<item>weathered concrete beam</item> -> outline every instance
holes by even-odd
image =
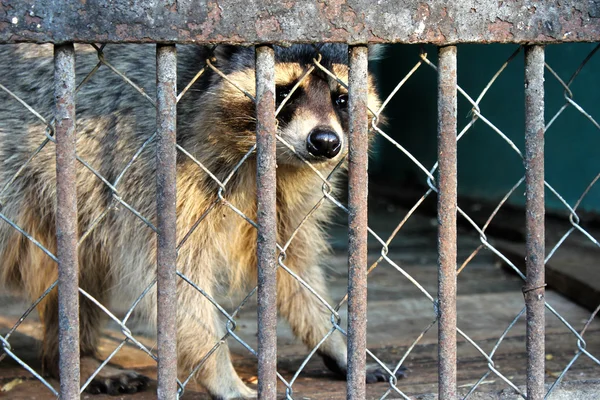
[[[198,42],[251,44],[267,42],[280,43],[303,42],[347,42],[353,44],[371,42],[432,43],[440,45],[471,42],[486,43],[548,43],[560,41],[600,41],[600,0],[535,1],[531,0],[432,0],[428,1],[410,0],[205,0],[0,0],[0,43],[13,42],[145,42],[182,43]]]

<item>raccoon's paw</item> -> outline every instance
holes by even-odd
[[[236,394],[218,395],[213,395],[213,400],[232,400],[237,399],[248,400],[257,398],[257,391],[248,387],[244,385],[243,387],[239,388]]]
[[[379,365],[373,365],[367,368],[366,379],[366,383],[368,384],[380,382],[388,382],[390,378],[390,374],[384,369]],[[396,371],[395,376],[398,379],[407,377],[407,370],[405,367],[401,367]]]
[[[326,367],[341,379],[345,379],[346,377],[347,368],[345,364],[345,356],[344,359],[344,364],[341,363],[340,360],[333,357],[328,354],[318,352],[321,356]]]
[[[368,384],[380,382],[389,382],[389,373],[378,364],[367,366],[366,379],[366,383]],[[347,366],[342,364],[336,359],[326,354],[320,354],[327,368],[343,379],[346,379]],[[407,373],[407,369],[404,366],[398,369],[395,375],[398,379],[406,377]],[[391,367],[390,370],[394,370]]]
[[[94,378],[86,388],[86,392],[93,394],[105,393],[110,395],[129,394],[138,392],[147,388],[150,379],[132,370],[125,370],[108,365],[105,365]],[[101,363],[93,357],[81,357],[81,368],[82,376],[90,376],[99,367]]]
[[[119,373],[111,376],[98,376],[93,379],[86,389],[86,392],[93,394],[105,393],[111,395],[130,394],[145,390],[148,386],[149,378],[130,370],[120,370]]]
[[[246,387],[243,394],[241,395],[245,396],[242,398],[249,399],[255,399],[258,397],[257,392],[257,390],[247,387]]]

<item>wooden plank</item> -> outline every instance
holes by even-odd
[[[546,264],[546,280],[548,287],[557,291],[577,303],[591,311],[600,306],[600,270],[598,266],[600,262],[600,248],[587,246],[583,243],[579,233],[575,232],[572,236],[566,240]],[[525,249],[523,244],[497,239],[492,243],[502,252],[523,272],[525,269]]]
[[[555,290],[591,311],[600,305],[600,248],[576,229],[560,247],[546,265],[546,282],[550,288]],[[525,210],[508,204],[502,207],[489,225],[485,233],[491,244],[508,257],[521,271],[525,272]],[[568,214],[554,214],[546,214],[546,249],[547,253],[560,241],[563,235],[573,227],[568,218]],[[391,205],[407,207],[412,206],[425,191],[407,189],[401,194],[380,186],[373,186],[374,197],[385,197]],[[496,204],[483,203],[469,198],[460,198],[459,204],[479,227],[483,226],[496,207]],[[578,211],[581,227],[597,240],[600,240],[600,215]],[[435,200],[430,196],[419,209],[420,214],[417,218],[435,217]],[[464,235],[477,233],[466,219],[460,217],[458,221],[462,239],[459,235],[459,240],[465,240]]]

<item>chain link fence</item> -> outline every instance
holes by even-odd
[[[302,374],[308,362],[336,335],[349,335],[348,328],[342,321],[340,310],[355,296],[360,296],[361,281],[365,283],[366,294],[366,275],[352,278],[348,293],[339,299],[329,299],[322,275],[310,269],[312,275],[296,268],[288,261],[297,257],[293,249],[309,237],[322,213],[336,209],[351,216],[359,227],[366,222],[357,216],[357,209],[365,209],[366,193],[355,187],[359,197],[347,204],[336,190],[336,176],[340,175],[348,161],[346,153],[338,158],[335,166],[324,171],[298,152],[295,146],[279,134],[275,135],[276,141],[267,144],[273,152],[257,152],[257,144],[248,144],[243,156],[233,162],[218,164],[198,157],[196,149],[187,147],[179,141],[175,142],[173,129],[169,140],[165,139],[164,130],[160,121],[171,121],[171,129],[174,124],[174,106],[193,94],[207,89],[199,83],[209,74],[211,80],[226,88],[227,94],[233,98],[246,98],[255,103],[267,96],[279,96],[273,89],[277,77],[260,78],[257,72],[256,80],[266,79],[266,90],[258,94],[254,89],[254,74],[247,81],[241,81],[228,70],[222,70],[219,55],[231,50],[226,46],[215,45],[202,52],[204,58],[188,82],[179,86],[175,97],[169,98],[169,82],[173,84],[173,76],[169,76],[169,68],[173,68],[175,60],[174,46],[163,46],[166,61],[157,61],[158,74],[163,71],[166,81],[159,80],[159,97],[153,96],[157,88],[154,82],[141,80],[154,72],[142,74],[142,70],[153,63],[154,45],[147,45],[142,57],[137,60],[140,64],[128,63],[123,55],[133,51],[133,45],[77,45],[77,86],[73,89],[77,96],[78,113],[89,113],[97,118],[91,124],[104,123],[105,135],[110,135],[112,130],[121,126],[118,121],[112,123],[101,120],[112,116],[102,116],[102,101],[130,101],[132,97],[139,97],[135,104],[145,103],[143,112],[151,123],[142,125],[144,135],[127,136],[136,139],[123,142],[117,137],[106,137],[107,142],[113,140],[106,148],[120,153],[120,170],[107,170],[97,155],[80,151],[83,140],[104,140],[92,137],[94,133],[84,131],[90,122],[77,122],[78,152],[72,156],[77,160],[76,168],[80,176],[85,176],[85,183],[77,182],[77,190],[84,190],[83,184],[93,186],[92,194],[102,196],[104,207],[91,209],[79,201],[79,233],[71,249],[92,247],[99,244],[103,245],[113,238],[104,236],[103,226],[115,225],[114,219],[127,220],[133,234],[149,239],[153,244],[141,250],[154,250],[158,247],[159,269],[158,276],[141,276],[139,271],[132,271],[133,276],[120,278],[134,280],[142,290],[135,294],[127,293],[129,297],[135,298],[123,314],[113,311],[106,296],[95,288],[76,287],[81,304],[85,303],[87,311],[104,315],[120,328],[123,337],[112,353],[97,366],[86,380],[81,382],[75,381],[77,395],[85,390],[92,391],[108,390],[116,393],[143,388],[147,383],[142,376],[133,376],[130,384],[105,388],[97,387],[95,381],[119,351],[127,344],[133,344],[155,361],[170,359],[165,362],[164,376],[174,378],[176,359],[173,336],[175,324],[180,324],[185,315],[185,311],[177,310],[173,302],[176,292],[190,296],[202,305],[215,319],[214,326],[201,330],[203,345],[196,347],[190,343],[190,349],[201,348],[205,353],[193,358],[181,351],[187,347],[185,340],[193,341],[199,338],[178,336],[179,358],[185,358],[186,369],[179,371],[176,389],[177,396],[183,395],[189,383],[202,371],[212,367],[223,359],[219,355],[226,351],[228,341],[238,341],[253,356],[259,357],[259,386],[261,377],[260,368],[267,368],[267,363],[274,360],[263,357],[261,361],[258,349],[242,338],[236,331],[239,314],[250,301],[257,296],[260,286],[254,286],[232,307],[221,304],[217,299],[214,288],[219,282],[208,282],[199,278],[185,257],[192,259],[200,255],[190,254],[184,250],[193,241],[204,235],[206,231],[215,232],[214,221],[235,219],[228,224],[238,230],[221,234],[220,240],[236,241],[236,232],[255,232],[247,235],[256,240],[256,230],[262,225],[258,218],[266,218],[267,224],[274,221],[274,208],[270,209],[271,216],[260,216],[261,201],[270,201],[275,205],[275,196],[268,197],[269,193],[259,191],[259,211],[239,203],[240,197],[231,194],[230,188],[238,183],[239,179],[262,162],[274,164],[272,159],[275,148],[293,153],[298,167],[308,172],[318,188],[318,194],[305,213],[287,226],[285,230],[280,229],[276,237],[268,232],[260,240],[268,241],[276,239],[276,262],[271,265],[269,260],[272,248],[267,245],[258,258],[248,250],[244,256],[247,262],[262,264],[265,272],[258,271],[259,280],[266,288],[259,298],[259,312],[267,313],[275,310],[274,300],[265,301],[265,296],[273,295],[276,283],[274,279],[264,284],[265,279],[274,278],[276,272],[279,281],[285,281],[293,290],[302,292],[303,301],[325,315],[329,321],[324,331],[314,330],[320,337],[310,338],[313,343],[301,365],[292,377],[286,379],[280,372],[275,375],[285,388],[285,398],[294,399],[294,385]],[[402,264],[389,255],[389,245],[402,230],[407,221],[417,212],[426,198],[440,194],[440,183],[450,190],[456,186],[456,175],[444,184],[444,174],[452,173],[452,164],[456,169],[456,162],[451,159],[441,172],[439,164],[425,165],[392,136],[380,122],[388,111],[387,107],[392,97],[402,95],[402,87],[417,71],[428,70],[432,79],[438,79],[438,71],[441,63],[445,69],[439,76],[441,86],[448,83],[452,88],[452,74],[456,73],[455,52],[449,51],[440,62],[428,54],[422,53],[412,69],[404,75],[396,78],[398,83],[387,98],[369,103],[368,123],[370,132],[382,145],[396,147],[399,157],[408,157],[422,172],[422,178],[429,188],[407,213],[389,236],[385,237],[373,229],[363,226],[371,239],[375,239],[380,245],[379,257],[363,271],[367,275],[377,268],[390,267],[397,271],[397,279],[410,281],[431,303],[431,320],[414,339],[411,345],[391,365],[378,357],[367,348],[367,362],[378,366],[373,372],[368,372],[357,354],[366,343],[366,338],[358,331],[349,343],[354,352],[350,354],[349,373],[358,376],[349,380],[349,393],[353,393],[358,398],[364,397],[364,388],[365,374],[372,373],[372,379],[388,382],[389,386],[378,398],[411,398],[403,389],[403,381],[398,379],[402,375],[405,362],[427,332],[439,322],[440,317],[445,319],[440,325],[440,335],[451,335],[440,339],[446,343],[439,351],[448,355],[440,362],[448,364],[440,377],[450,382],[440,386],[440,394],[449,398],[456,396],[456,335],[473,347],[487,364],[487,369],[481,371],[481,378],[472,384],[464,398],[468,398],[479,391],[483,382],[494,375],[524,398],[539,398],[532,394],[528,397],[520,383],[515,383],[495,362],[495,354],[509,332],[528,313],[525,304],[499,337],[491,351],[487,351],[472,337],[474,333],[461,330],[461,326],[456,326],[456,311],[446,302],[456,302],[455,290],[447,283],[440,283],[440,294],[426,290],[422,283],[403,268]],[[22,113],[13,121],[0,121],[0,129],[4,135],[28,134],[28,141],[36,139],[36,146],[25,161],[17,167],[5,168],[0,173],[0,216],[3,225],[0,231],[1,243],[5,246],[11,243],[8,239],[15,231],[42,252],[46,260],[38,267],[52,269],[53,273],[39,272],[55,277],[50,284],[40,289],[36,299],[23,313],[16,324],[0,338],[3,350],[0,360],[10,357],[44,384],[53,395],[69,398],[68,394],[62,393],[47,380],[46,376],[23,361],[11,346],[11,338],[32,312],[56,293],[59,279],[56,273],[60,249],[48,238],[36,234],[45,223],[41,218],[25,225],[19,218],[15,204],[26,199],[16,198],[23,190],[23,185],[30,183],[27,176],[42,165],[48,168],[39,176],[46,177],[56,172],[53,154],[58,151],[57,159],[61,157],[57,144],[57,132],[64,123],[64,115],[57,121],[49,108],[52,104],[50,97],[39,98],[35,88],[37,79],[49,79],[47,72],[51,71],[52,46],[45,46],[43,50],[34,50],[31,44],[29,52],[19,54],[18,47],[12,46],[14,56],[27,57],[36,54],[41,57],[36,67],[20,73],[18,79],[27,80],[31,88],[29,92],[14,90],[14,86],[25,86],[0,76],[0,88],[3,92],[2,107],[8,109],[7,102],[12,102],[10,109],[19,109]],[[570,321],[568,315],[562,315],[548,302],[544,301],[543,273],[537,280],[531,280],[500,250],[496,248],[486,234],[486,230],[512,194],[525,188],[526,172],[536,174],[540,171],[529,168],[498,204],[483,225],[476,223],[460,205],[456,205],[456,196],[440,208],[440,222],[445,221],[443,213],[452,214],[452,208],[456,207],[457,216],[466,220],[479,235],[481,243],[466,259],[456,261],[456,230],[448,232],[446,236],[440,239],[440,250],[447,258],[442,257],[440,263],[450,267],[445,276],[450,280],[457,278],[481,252],[491,252],[524,280],[524,294],[534,293],[543,306],[572,333],[573,357],[551,384],[548,390],[544,388],[544,371],[541,363],[541,382],[539,376],[529,389],[542,386],[543,397],[549,396],[566,376],[575,362],[584,356],[600,367],[599,355],[586,347],[585,333],[599,311],[600,305],[582,326],[578,321]],[[135,183],[141,174],[151,171],[161,174],[161,168],[144,168],[157,154],[165,156],[166,164],[161,165],[166,170],[175,171],[174,153],[167,157],[162,151],[168,151],[169,147],[176,150],[177,163],[193,170],[189,176],[198,176],[203,185],[207,199],[200,208],[191,213],[186,209],[194,198],[169,197],[166,190],[164,207],[179,215],[189,212],[188,218],[184,222],[178,221],[177,226],[171,225],[172,233],[169,241],[156,243],[156,233],[165,231],[158,214],[152,209],[154,202],[144,202],[145,190]],[[511,62],[533,48],[538,53],[531,56],[529,67],[544,62],[540,47],[518,47],[498,69],[480,93],[467,93],[461,89],[459,81],[454,95],[464,97],[471,106],[471,121],[459,132],[451,132],[452,122],[456,127],[456,115],[446,120],[441,110],[440,120],[448,122],[446,134],[453,138],[447,148],[450,153],[475,124],[484,124],[522,159],[529,162],[527,154],[540,144],[534,141],[527,144],[532,147],[527,149],[519,148],[502,129],[502,121],[496,121],[486,118],[486,110],[479,106],[488,91],[493,90],[498,78]],[[350,78],[341,70],[322,62],[322,45],[313,45],[312,63],[305,67],[297,80],[279,100],[272,98],[271,106],[275,108],[275,116],[280,116],[285,110],[286,104],[294,101],[294,97],[313,76],[325,79],[340,88],[341,94],[350,91],[350,108],[357,107],[352,92],[354,84],[367,85],[366,77],[349,83]],[[593,57],[598,57],[596,46],[580,64],[570,77],[560,76],[552,70],[552,65],[543,64],[546,80],[556,80],[564,89],[564,106],[557,110],[543,128],[549,134],[560,134],[551,130],[552,125],[568,109],[574,109],[600,132],[600,127],[595,110],[586,110],[577,101],[576,93],[571,92],[571,85]],[[543,252],[544,239],[538,237],[538,250],[541,242],[542,260],[536,260],[542,265],[548,262],[569,236],[578,234],[596,246],[600,246],[597,238],[587,229],[577,211],[581,202],[600,178],[599,173],[589,184],[575,204],[569,204],[553,186],[553,182],[541,181],[546,190],[561,201],[568,215],[571,226],[554,246]],[[154,302],[158,290],[158,329],[168,333],[159,334],[158,346],[150,346],[132,329],[132,321],[141,308],[154,310],[153,306],[144,305]],[[363,54],[365,46],[351,47],[351,67],[359,68],[357,63],[366,61]],[[357,312],[364,301],[355,301],[354,306],[349,307],[349,319],[365,322],[366,314]],[[359,252],[362,246],[366,246],[366,238],[356,240],[350,246],[351,256]],[[140,250],[122,248],[123,253],[132,252],[128,256],[152,260],[154,255],[136,254]],[[267,316],[263,324],[259,324],[259,332],[275,327],[273,319],[269,320]],[[61,368],[71,369],[72,376],[78,376],[80,368],[61,363]],[[537,337],[543,353],[543,310],[541,319],[531,324],[541,324],[542,337]],[[531,223],[535,229],[543,229],[543,218],[535,218]],[[8,166],[11,162],[8,150],[4,150],[1,162]],[[66,303],[75,313],[74,321],[78,326],[76,302]],[[58,203],[32,205],[42,210],[47,207],[62,206]],[[163,293],[157,286],[161,279],[171,282],[172,286],[163,286]],[[123,88],[116,98],[111,97],[111,87]],[[177,256],[177,270],[170,269],[177,279],[171,279],[168,274],[169,268],[174,265]],[[366,256],[355,261],[358,267],[366,265]],[[184,129],[189,122],[179,118],[178,128]],[[136,243],[131,237],[126,236],[120,244]],[[166,388],[161,377],[159,369],[159,391]],[[270,344],[277,338],[272,336],[261,339]],[[78,343],[71,357],[79,359]],[[80,263],[95,262],[80,255]],[[73,390],[68,387],[63,375],[62,390]],[[259,393],[266,398],[268,391],[259,387]],[[266,132],[273,134],[274,127],[267,124]],[[170,347],[161,358],[162,345]],[[73,57],[73,51],[66,48],[67,58]],[[254,113],[245,117],[255,122]],[[275,55],[266,53],[266,62]],[[174,184],[172,174],[171,180],[167,179],[165,184]],[[176,188],[181,194],[184,182]],[[75,188],[74,180],[65,183]],[[173,393],[167,395],[163,393],[164,398],[173,398]],[[162,317],[169,318],[167,324],[161,321]],[[98,102],[97,110],[93,108],[94,101]],[[171,249],[172,253],[161,253],[161,247],[165,252]],[[454,113],[456,113],[456,96],[454,102]],[[438,296],[444,296],[442,305]],[[66,320],[61,319],[60,324],[67,324]],[[243,395],[253,395],[249,390]],[[279,304],[280,311],[286,305]],[[260,160],[261,154],[268,159]],[[73,276],[76,284],[77,271]],[[350,137],[350,152],[353,144]],[[8,58],[1,62],[12,62]],[[452,109],[452,98],[448,101]],[[253,252],[256,247],[248,246]],[[163,190],[160,184],[156,190]],[[86,95],[87,100],[79,100]],[[153,124],[158,117],[158,125]],[[109,153],[101,157],[110,157]],[[115,115],[116,120],[122,116]],[[21,124],[18,130],[16,124]],[[351,273],[357,273],[355,268]]]
[[[429,188],[387,239],[376,237],[382,244],[381,257],[369,267],[370,272],[383,261],[390,264],[409,280],[437,307],[437,299],[399,265],[387,256],[389,245],[408,220],[419,208],[426,198],[438,192],[435,182],[435,173],[438,168],[437,162],[430,169],[424,165],[399,143],[379,128],[375,127],[376,131],[420,168]],[[520,158],[524,159],[523,151],[501,129],[502,121],[490,121],[480,107],[480,103],[502,73],[518,56],[523,54],[523,47],[518,47],[500,67],[480,93],[467,93],[458,86],[458,92],[471,104],[471,119],[458,134],[457,138],[459,142],[476,123],[485,124],[509,146]],[[458,213],[479,235],[481,243],[465,260],[458,260],[457,276],[482,252],[491,252],[526,282],[526,276],[510,258],[494,246],[486,234],[487,229],[510,197],[518,190],[523,188],[525,180],[525,175],[518,180],[497,205],[484,224],[478,224],[459,205]],[[593,363],[598,364],[599,359],[587,349],[584,335],[600,309],[599,305],[582,324],[578,321],[569,321],[569,316],[563,316],[553,308],[551,303],[543,302],[546,309],[572,333],[574,356],[553,381],[543,397],[548,397],[560,383],[574,363],[581,356],[588,357]],[[544,181],[545,188],[563,203],[569,221],[572,227],[562,234],[559,240],[549,248],[544,257],[545,265],[570,235],[579,234],[593,245],[598,247],[599,241],[587,230],[581,226],[581,220],[576,210],[600,177],[600,173],[592,179],[575,204],[569,204],[549,182]],[[496,375],[522,397],[527,398],[526,393],[522,390],[497,368],[494,361],[494,355],[509,332],[526,313],[525,305],[500,336],[490,352],[484,351],[477,341],[470,338],[468,332],[464,332],[458,327],[456,332],[476,349],[487,362],[489,368],[477,382],[473,382],[464,398],[469,398],[490,375]],[[556,74],[550,65],[544,63],[544,68],[552,75],[546,79],[555,79],[564,89],[565,104],[557,110],[546,124],[544,130],[552,133],[550,129],[553,124],[567,108],[573,107],[597,129],[599,125],[595,118],[576,102],[570,87],[578,75],[598,50],[600,46],[596,46],[581,62],[571,76],[562,78]],[[390,95],[383,103],[383,108],[414,73],[421,68],[429,68],[437,72],[437,67],[425,52],[415,65],[399,82]],[[406,360],[415,346],[437,321],[427,325],[399,361],[397,368]],[[396,385],[391,383],[383,398],[393,393],[409,399]]]

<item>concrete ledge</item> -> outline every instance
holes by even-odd
[[[486,43],[538,43],[600,41],[600,0],[571,1],[497,0],[432,1],[406,0],[375,1],[369,0],[323,0],[311,1],[289,0],[250,0],[242,2],[235,0],[111,0],[5,0],[0,3],[0,43],[26,42],[168,42],[187,43],[194,42],[251,44],[263,42],[285,43],[298,42],[329,42],[368,43],[385,42],[450,44],[471,42]]]

